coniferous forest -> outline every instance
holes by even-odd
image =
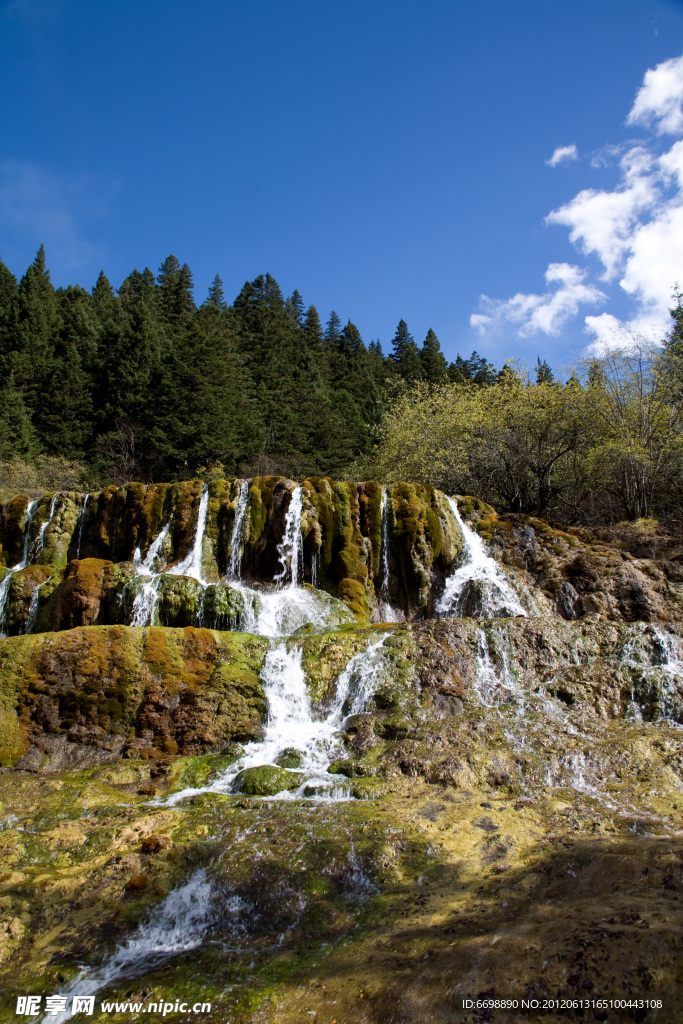
[[[230,305],[217,275],[202,305],[195,303],[191,268],[169,255],[155,276],[149,269],[132,271],[116,291],[102,272],[91,292],[77,286],[53,288],[42,247],[19,283],[5,265],[0,263],[0,307],[2,459],[31,459],[41,454],[86,462],[95,478],[114,481],[188,478],[205,467],[220,463],[226,474],[276,471],[298,477],[317,472],[339,473],[353,460],[372,450],[375,429],[382,423],[390,381],[425,379],[436,382],[446,379],[449,371],[434,332],[430,330],[420,350],[401,320],[390,357],[383,357],[379,343],[366,344],[351,320],[344,325],[334,311],[323,325],[314,305],[305,306],[297,290],[286,299],[270,274],[248,281]],[[473,363],[459,359],[451,373],[493,373],[492,367],[475,355]]]
[[[157,272],[133,270],[116,291],[102,271],[91,293],[80,286],[53,288],[42,246],[20,281],[0,261],[0,487],[36,491],[51,487],[92,488],[110,483],[169,481],[215,476],[279,474],[296,479],[320,474],[349,479],[403,480],[427,483],[452,493],[478,494],[501,511],[530,513],[566,523],[606,523],[652,516],[680,518],[683,513],[683,308],[676,292],[670,330],[659,347],[633,337],[630,347],[588,360],[557,381],[548,362],[539,358],[532,374],[511,362],[498,369],[476,353],[447,364],[436,335],[430,328],[420,347],[401,318],[386,356],[377,340],[366,345],[357,327],[331,311],[325,323],[296,290],[287,298],[269,273],[246,283],[230,305],[217,274],[202,304],[195,303],[191,269],[170,255]]]

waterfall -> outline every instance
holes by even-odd
[[[510,671],[504,649],[502,653],[502,670],[497,669],[492,660],[487,637],[483,630],[478,629],[476,633],[477,641],[475,680],[474,688],[478,694],[482,704],[487,707],[492,708],[508,701],[512,698],[519,696],[520,692],[516,680]]]
[[[389,557],[388,508],[389,510],[389,502],[386,487],[382,490],[381,513],[381,543],[380,566],[382,576],[381,589],[380,593],[385,600],[388,600],[390,580]]]
[[[436,614],[443,616],[489,618],[518,616],[526,616],[526,612],[508,581],[504,577],[497,563],[487,553],[482,538],[463,522],[455,498],[448,497],[448,501],[463,535],[464,549],[462,563],[446,581],[444,591],[436,606]]]
[[[134,565],[138,575],[152,574],[151,578],[146,580],[134,598],[130,626],[145,626],[154,624],[154,620],[161,575],[154,572],[156,559],[170,531],[171,524],[170,520],[162,529],[150,547],[144,560],[142,562],[140,548],[136,548],[134,556]]]
[[[30,554],[31,560],[35,559],[40,552],[44,549],[45,539],[45,533],[47,528],[51,523],[54,516],[57,500],[59,496],[56,492],[52,499],[48,519],[42,523],[37,537],[30,549]]]
[[[192,548],[184,560],[168,570],[169,574],[188,576],[203,584],[204,582],[202,565],[203,545],[206,528],[209,496],[206,484],[202,492],[193,544]]]
[[[301,533],[301,525],[303,512],[302,487],[298,486],[293,490],[285,519],[285,531],[283,539],[277,549],[279,562],[282,568],[280,572],[274,576],[274,582],[279,585],[283,583],[289,575],[290,579],[290,586],[295,588],[299,579],[299,567],[303,560],[303,543]]]
[[[76,559],[80,559],[81,544],[82,540],[83,530],[87,507],[89,498],[89,494],[86,494],[85,496],[83,505],[79,519],[79,527],[77,547]]]
[[[247,744],[243,757],[228,769],[226,773],[209,786],[199,790],[186,790],[175,794],[165,802],[173,804],[197,792],[229,792],[238,773],[245,769],[274,764],[286,749],[294,749],[302,756],[300,770],[304,780],[295,793],[280,794],[282,799],[309,795],[305,790],[316,790],[315,795],[330,798],[340,795],[348,797],[345,781],[327,773],[328,766],[340,750],[339,733],[346,718],[362,712],[373,693],[385,664],[383,645],[390,633],[385,633],[350,660],[338,678],[334,703],[324,718],[317,718],[311,704],[302,662],[303,651],[299,646],[290,648],[283,642],[273,646],[266,656],[261,674],[261,678],[268,703],[268,713],[263,740]]]
[[[30,502],[27,508],[26,521],[24,529],[23,548],[23,552],[21,561],[11,568],[6,574],[0,583],[0,636],[5,635],[6,617],[6,606],[12,577],[17,572],[25,567],[27,563],[29,554],[29,549],[30,531],[35,511],[39,503],[38,499]]]
[[[389,590],[390,586],[389,543],[389,526],[388,522],[390,502],[387,489],[383,487],[381,503],[381,534],[380,565],[381,579],[379,595],[377,602],[375,619],[382,622],[397,622],[401,620],[401,613],[391,605]]]
[[[249,481],[245,479],[242,483],[235,510],[235,516],[231,540],[229,575],[234,578],[239,578],[241,574],[241,564],[246,522],[246,514],[248,505]]]
[[[42,583],[34,588],[32,593],[28,611],[24,628],[24,631],[27,635],[33,633],[36,627],[39,607],[39,596]]]
[[[157,907],[152,910],[146,922],[140,923],[129,939],[118,947],[99,967],[85,968],[58,993],[67,997],[67,1010],[61,1013],[44,1015],[39,1023],[56,1022],[62,1024],[73,1016],[71,1009],[71,996],[76,995],[95,995],[114,982],[136,976],[143,970],[151,970],[175,956],[196,948],[202,944],[214,920],[213,887],[204,869],[199,869],[182,885],[170,891]]]

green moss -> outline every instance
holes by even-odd
[[[30,501],[28,495],[21,494],[9,499],[3,507],[0,523],[1,532],[0,537],[0,561],[4,566],[11,567],[19,563],[23,553],[23,543],[27,509]]]
[[[203,588],[197,580],[189,577],[164,575],[160,578],[158,586],[158,599],[156,611],[159,626],[178,627],[194,626],[198,621],[203,593]]]
[[[211,754],[193,757],[182,757],[175,760],[170,767],[166,776],[166,780],[170,785],[170,792],[176,792],[189,788],[200,788],[209,784],[225,771],[240,757],[243,752],[242,747],[234,746],[221,754]]]
[[[338,588],[338,593],[339,597],[349,608],[355,617],[360,622],[366,622],[368,617],[368,608],[365,588],[355,579],[345,578],[340,581]]]
[[[236,791],[252,796],[273,796],[284,791],[292,791],[298,788],[304,780],[305,776],[301,772],[288,771],[284,768],[269,766],[261,766],[249,769],[245,769],[236,776],[235,785]]]

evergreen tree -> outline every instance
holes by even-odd
[[[332,349],[338,349],[341,341],[342,329],[341,320],[335,311],[332,311],[326,325],[324,337],[324,342],[326,347]]]
[[[49,429],[47,422],[49,400],[55,367],[55,344],[61,324],[58,300],[47,270],[44,249],[41,245],[34,261],[27,270],[19,285],[17,305],[18,323],[18,350],[13,362],[17,385],[21,390],[39,439],[43,441]]]
[[[225,310],[227,307],[224,296],[223,283],[219,275],[217,273],[208,291],[207,304],[211,305],[221,310]]]
[[[148,267],[142,273],[136,269],[124,280],[118,292],[122,310],[124,314],[129,313],[140,301],[144,301],[150,311],[156,318],[157,292],[154,274]]]
[[[303,328],[306,344],[309,350],[317,356],[320,352],[323,344],[323,334],[317,310],[315,306],[311,305],[307,310]]]
[[[553,383],[555,379],[550,366],[549,365],[546,360],[541,361],[540,356],[537,357],[536,372],[536,384]]]
[[[304,318],[304,305],[303,300],[299,292],[295,289],[291,296],[286,300],[285,307],[288,314],[297,326],[302,326]]]
[[[168,475],[186,475],[212,463],[220,462],[228,473],[235,473],[241,460],[248,456],[260,442],[260,416],[251,396],[253,392],[252,383],[237,350],[236,339],[229,318],[224,317],[217,305],[208,302],[191,320],[177,342],[162,378],[155,402],[157,410],[151,430],[152,446],[159,463]]]
[[[447,380],[447,362],[441,351],[439,341],[434,331],[430,328],[424,340],[420,354],[422,369],[422,375],[428,382],[437,383]]]
[[[460,355],[448,366],[448,376],[453,383],[471,383],[477,386],[486,386],[494,383],[498,377],[498,373],[493,365],[475,351],[473,351],[469,359],[463,359]]]
[[[413,382],[422,376],[422,366],[419,350],[412,336],[409,332],[405,321],[401,319],[397,327],[396,333],[392,341],[393,351],[391,357],[395,369],[406,382]]]
[[[15,277],[1,259],[0,262],[0,321],[4,316],[16,299],[17,293],[17,281]]]
[[[673,297],[676,301],[676,305],[669,310],[672,322],[668,335],[664,341],[664,348],[666,353],[683,358],[683,293],[676,287]]]
[[[97,281],[92,290],[93,305],[100,319],[104,319],[109,316],[114,316],[117,308],[116,299],[112,286],[103,271],[100,271]]]
[[[40,446],[31,422],[31,418],[24,402],[22,393],[15,383],[14,376],[11,372],[5,384],[0,391],[0,459],[5,460],[16,458],[31,459],[39,452]]]
[[[159,291],[159,305],[162,318],[173,330],[178,329],[185,324],[196,308],[192,294],[193,284],[191,271],[187,264],[180,265],[176,257],[171,254],[163,262],[160,267],[157,280]]]

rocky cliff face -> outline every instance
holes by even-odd
[[[474,497],[452,501],[426,486],[266,479],[109,488],[97,495],[16,496],[3,506],[0,527],[2,626],[0,645],[0,970],[8,1020],[17,994],[95,991],[103,999],[212,1001],[214,1019],[282,1023],[312,1015],[325,1022],[464,1020],[463,998],[564,999],[618,997],[644,1000],[642,1020],[675,1021],[680,994],[683,795],[683,549],[673,527],[641,524],[601,531],[564,531],[526,516],[499,516]],[[186,1022],[197,1016],[172,1008],[168,1018]]]

